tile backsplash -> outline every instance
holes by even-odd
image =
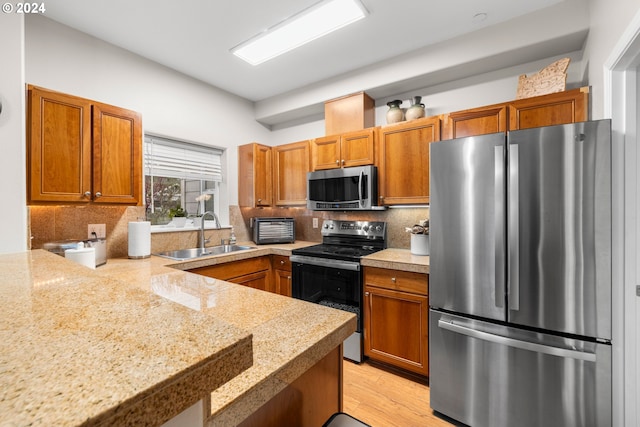
[[[313,218],[318,218],[319,227],[324,219],[354,220],[387,221],[388,247],[410,249],[410,234],[405,231],[405,227],[410,227],[422,220],[429,218],[429,207],[424,207],[387,209],[383,211],[311,211],[304,208],[244,208],[232,207],[231,214],[232,223],[235,224],[239,240],[251,240],[250,218],[257,217],[293,217],[296,221],[296,239],[301,240],[322,242],[320,228],[313,228]],[[239,215],[234,215],[234,211],[239,211]],[[239,233],[243,233],[242,238]]]
[[[127,257],[128,253],[128,222],[144,217],[144,206],[114,206],[84,205],[82,206],[29,206],[30,217],[31,249],[39,249],[47,242],[71,239],[87,239],[87,224],[105,224],[107,239],[107,258]],[[256,209],[231,206],[229,213],[230,223],[234,228],[238,242],[252,241],[252,232],[249,219],[256,217],[293,217],[296,221],[296,239],[320,243],[322,239],[320,228],[312,228],[313,218],[317,218],[320,226],[323,219],[386,221],[388,229],[388,247],[410,249],[410,234],[405,232],[405,227],[409,227],[421,220],[429,217],[429,207],[389,209],[382,211],[359,211],[355,212],[321,211],[312,211],[302,208],[268,208]],[[152,252],[197,246],[197,231],[181,232],[152,233],[151,248]],[[207,236],[213,243],[230,236],[229,227],[221,230],[207,230]]]
[[[69,239],[82,240],[88,237],[88,224],[105,224],[107,241],[107,258],[126,257],[128,253],[128,222],[135,221],[144,216],[145,212],[143,206],[117,206],[84,205],[80,206],[29,206],[30,217],[31,249],[43,248],[44,243]]]

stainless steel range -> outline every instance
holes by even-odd
[[[344,342],[344,357],[359,363],[363,358],[362,312],[363,290],[362,272],[360,258],[386,248],[386,223],[374,221],[358,221],[324,220],[321,231],[323,238],[322,244],[293,250],[291,258],[292,266],[292,297],[351,312],[357,315],[357,331]]]

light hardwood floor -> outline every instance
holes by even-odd
[[[399,375],[368,362],[358,364],[344,359],[343,363],[344,371],[344,412],[374,427],[449,427],[457,425],[435,415],[429,406],[429,390],[428,386],[404,376]]]

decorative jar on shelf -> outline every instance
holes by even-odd
[[[424,117],[425,115],[425,105],[421,103],[421,96],[414,96],[412,104],[407,110],[406,115],[406,120],[412,120]]]
[[[404,111],[400,107],[402,100],[394,100],[387,103],[389,109],[386,114],[386,119],[388,124],[396,123],[400,122],[404,120]]]

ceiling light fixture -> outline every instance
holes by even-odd
[[[257,65],[280,55],[359,20],[367,16],[367,11],[359,0],[324,0],[304,10],[235,47],[230,50],[233,54],[253,65]]]

